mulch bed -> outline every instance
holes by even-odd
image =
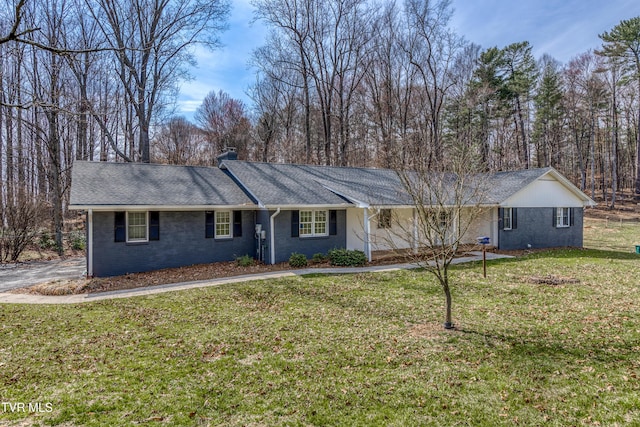
[[[94,293],[117,290],[130,289],[191,281],[195,281],[287,270],[296,270],[286,262],[273,265],[257,263],[251,266],[240,266],[234,261],[229,261],[158,270],[140,273],[135,273],[119,276],[99,278],[57,280],[10,291],[14,293],[22,293],[44,295],[64,295]],[[388,256],[381,259],[375,260],[367,265],[385,265],[403,262],[409,262],[404,258],[397,256]],[[314,263],[310,261],[308,266],[302,268],[315,268],[332,267],[328,262]]]

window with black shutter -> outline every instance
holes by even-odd
[[[159,211],[150,211],[149,214],[149,241],[156,241],[160,240],[160,228]]]
[[[337,235],[337,211],[335,210],[330,210],[329,213],[329,235]]]
[[[233,211],[233,237],[241,237],[242,235],[242,211]]]
[[[126,242],[126,212],[115,212],[114,215],[115,219],[114,224],[114,242]]]
[[[214,212],[210,211],[206,211],[208,212],[205,212],[205,238],[214,238],[215,223]]]
[[[297,211],[291,211],[291,237],[299,237],[299,211],[295,210]]]

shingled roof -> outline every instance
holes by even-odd
[[[224,159],[219,168],[211,167],[177,166],[133,163],[75,162],[73,170],[70,209],[109,208],[161,207],[166,208],[263,207],[270,208],[374,206],[412,206],[412,200],[406,192],[396,171],[388,169],[362,168],[250,162]],[[471,198],[466,202],[488,205],[499,205],[524,188],[538,179],[549,174],[560,181],[588,204],[594,203],[553,168],[544,168],[476,175],[478,184],[485,188],[478,193],[480,200]]]
[[[216,207],[255,207],[255,203],[242,191],[224,171],[214,167],[202,167],[131,163],[93,162],[75,161],[72,172],[72,183],[69,208],[76,209],[94,208],[177,207],[183,208]]]
[[[259,163],[239,161],[223,161],[222,168],[229,171],[238,181],[250,191],[262,206],[303,206],[307,205],[328,206],[339,206],[357,204],[382,205],[405,205],[411,203],[395,171],[386,169],[361,168],[287,164]]]

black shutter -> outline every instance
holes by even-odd
[[[570,222],[570,226],[574,226],[574,220],[575,212],[576,208],[571,208],[569,209],[569,213],[570,219],[569,217]]]
[[[503,221],[504,215],[504,210],[503,208],[499,208],[498,213],[498,217],[499,215],[498,221],[499,229],[502,230],[504,229],[504,219]]]
[[[208,238],[213,238],[214,236],[214,231],[215,227],[214,220],[214,212],[208,211],[206,212],[205,213],[205,237]]]
[[[233,211],[233,237],[241,237],[242,235],[242,211]]]
[[[114,242],[126,242],[126,223],[125,212],[115,212],[114,231]]]
[[[335,210],[330,210],[329,213],[329,235],[337,235],[337,211]]]
[[[557,227],[557,208],[553,208],[552,210],[553,222],[552,220],[553,227]]]
[[[512,229],[517,229],[517,208],[512,208]]]
[[[155,241],[160,240],[160,230],[159,211],[149,211],[149,241]]]
[[[291,212],[291,237],[299,237],[299,211],[295,210]]]

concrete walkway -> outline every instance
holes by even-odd
[[[26,294],[14,294],[0,291],[0,303],[29,304],[73,304],[112,299],[125,298],[163,293],[167,292],[253,281],[316,274],[350,274],[372,272],[387,272],[419,268],[417,264],[405,263],[380,266],[325,268],[314,268],[284,271],[270,272],[230,277],[178,283],[131,289],[111,291],[98,293],[58,296],[49,296]],[[452,263],[457,264],[482,260],[482,252],[470,252],[469,256],[454,259]],[[512,258],[511,256],[487,253],[487,260],[506,258]]]

